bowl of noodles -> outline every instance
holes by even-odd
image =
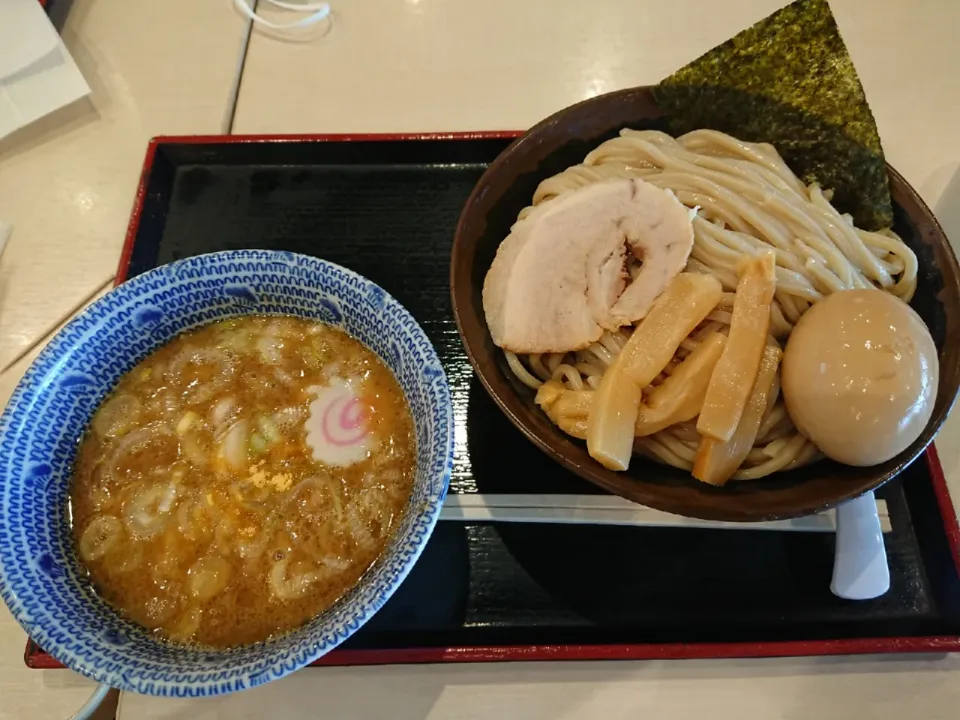
[[[704,129],[671,138],[650,88],[637,88],[595,97],[563,110],[536,125],[500,155],[478,182],[459,219],[451,261],[451,298],[466,351],[482,384],[514,425],[547,454],[588,481],[637,503],[685,516],[732,521],[784,519],[817,512],[881,486],[918,457],[940,429],[960,386],[960,268],[946,237],[929,209],[896,171],[888,167],[894,226],[867,232],[833,204],[830,190],[799,180],[772,146]],[[886,384],[862,388],[867,404],[847,403],[838,387],[844,352],[857,343],[896,360],[915,355],[916,375],[907,380],[898,367],[879,373]],[[867,330],[871,317],[892,317],[885,342],[849,335],[856,322],[831,324],[829,306],[853,314]],[[752,356],[750,373],[741,372],[745,356]],[[849,422],[829,418],[849,411]]]
[[[118,689],[167,696],[208,696],[250,688],[293,672],[341,644],[379,610],[414,566],[438,518],[453,463],[452,409],[445,374],[427,336],[407,310],[375,284],[344,268],[312,257],[277,251],[242,250],[197,256],[156,268],[120,285],[62,328],[23,377],[0,420],[0,595],[31,638],[66,666]]]

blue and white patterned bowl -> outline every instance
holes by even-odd
[[[167,696],[208,696],[250,688],[293,672],[336,647],[358,629],[387,601],[417,560],[436,523],[452,468],[453,442],[451,401],[445,375],[432,345],[411,315],[381,288],[353,272],[321,260],[285,252],[237,251],[199,256],[157,268],[131,280],[109,293],[61,330],[26,373],[0,420],[0,595],[28,634],[62,663],[90,677],[125,690]],[[185,330],[221,318],[256,313],[284,314],[315,319],[340,327],[375,351],[394,372],[408,400],[415,423],[418,447],[417,476],[405,516],[385,551],[357,585],[334,606],[295,631],[264,643],[221,651],[194,649],[161,643],[114,612],[90,590],[74,551],[67,516],[68,487],[77,442],[98,403],[125,373],[152,350]]]

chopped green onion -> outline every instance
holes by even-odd
[[[269,449],[269,445],[265,439],[260,435],[254,432],[250,437],[249,443],[250,447],[250,452],[255,455],[262,455]]]
[[[282,440],[282,435],[277,425],[273,419],[265,415],[261,415],[257,417],[257,425],[264,438],[272,445]]]

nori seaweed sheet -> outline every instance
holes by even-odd
[[[890,227],[893,217],[886,168],[878,131],[851,59],[826,0],[797,0],[723,43],[662,81],[654,93],[672,133],[678,136],[701,127],[722,131],[746,141],[771,143],[800,178],[834,190],[833,203],[842,211],[852,213],[857,225],[869,230]]]

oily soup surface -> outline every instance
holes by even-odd
[[[124,376],[96,413],[80,444],[71,493],[73,532],[81,558],[99,595],[129,618],[170,640],[222,647],[255,642],[297,627],[332,604],[361,577],[384,547],[409,498],[415,471],[415,438],[409,410],[395,377],[372,351],[340,331],[316,322],[284,317],[248,317],[218,322],[182,335],[156,351]]]

